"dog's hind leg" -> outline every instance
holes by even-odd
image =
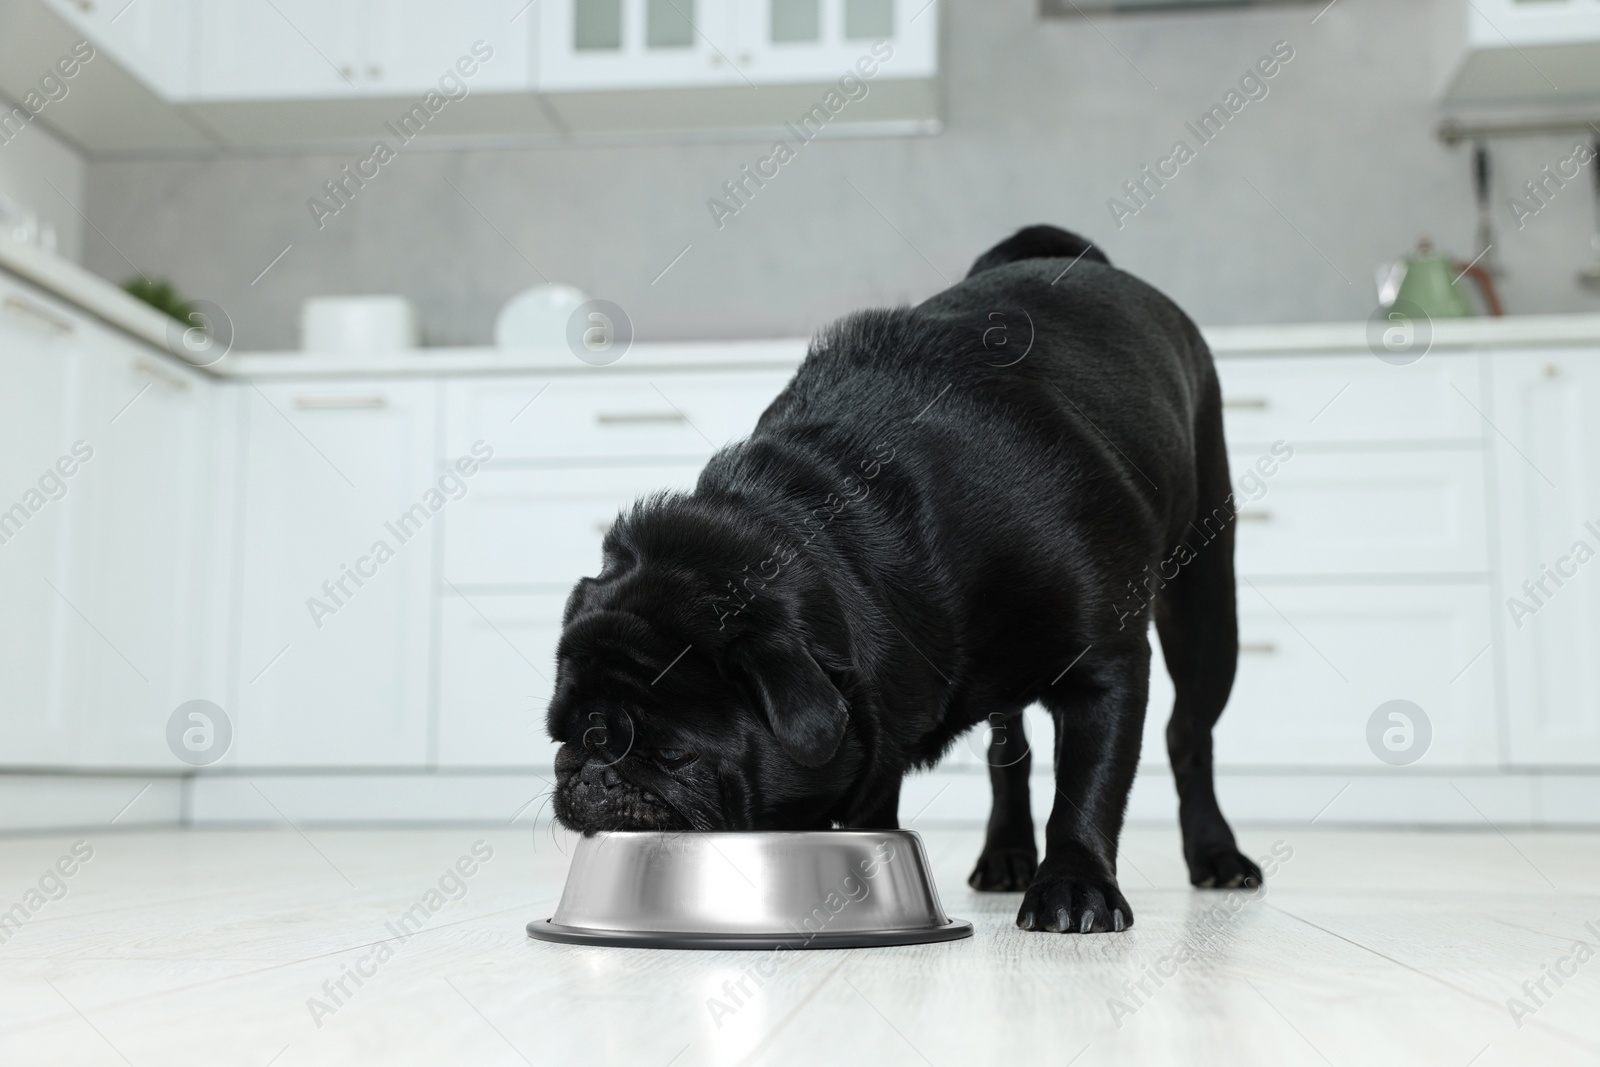
[[[1202,413],[1197,435],[1199,511],[1185,541],[1191,555],[1158,596],[1155,615],[1165,661],[1176,690],[1175,705],[1165,734],[1179,800],[1184,853],[1193,886],[1208,888],[1260,885],[1261,870],[1240,852],[1218,804],[1214,788],[1212,732],[1229,697],[1235,674],[1238,650],[1234,553],[1234,515],[1230,505],[1230,480],[1221,426],[1220,397],[1213,390]]]
[[[1006,712],[994,712],[989,717],[988,771],[993,793],[993,803],[983,850],[968,880],[971,887],[981,891],[1022,891],[1031,884],[1037,867],[1037,849],[1030,806],[1029,783],[1031,753],[1023,727],[1023,709]]]

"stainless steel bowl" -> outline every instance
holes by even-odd
[[[539,940],[592,945],[677,948],[833,948],[914,944],[970,937],[971,923],[947,918],[940,905],[920,838],[915,832],[842,830],[817,832],[603,833],[578,839],[562,897],[553,918],[528,924],[528,933]]]

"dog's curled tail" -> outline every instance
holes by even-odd
[[[1022,229],[981,255],[969,270],[968,278],[1008,263],[1039,258],[1091,259],[1110,266],[1110,261],[1098,247],[1085,238],[1057,227],[1046,225],[1034,225]]]

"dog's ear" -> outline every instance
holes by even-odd
[[[802,641],[789,635],[737,643],[730,651],[730,659],[752,685],[765,717],[784,750],[801,766],[820,767],[833,757],[843,739],[848,717],[847,702]]]

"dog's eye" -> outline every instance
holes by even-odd
[[[698,753],[688,750],[672,748],[655,749],[653,754],[657,762],[669,770],[675,770],[690,765],[698,759]]]

